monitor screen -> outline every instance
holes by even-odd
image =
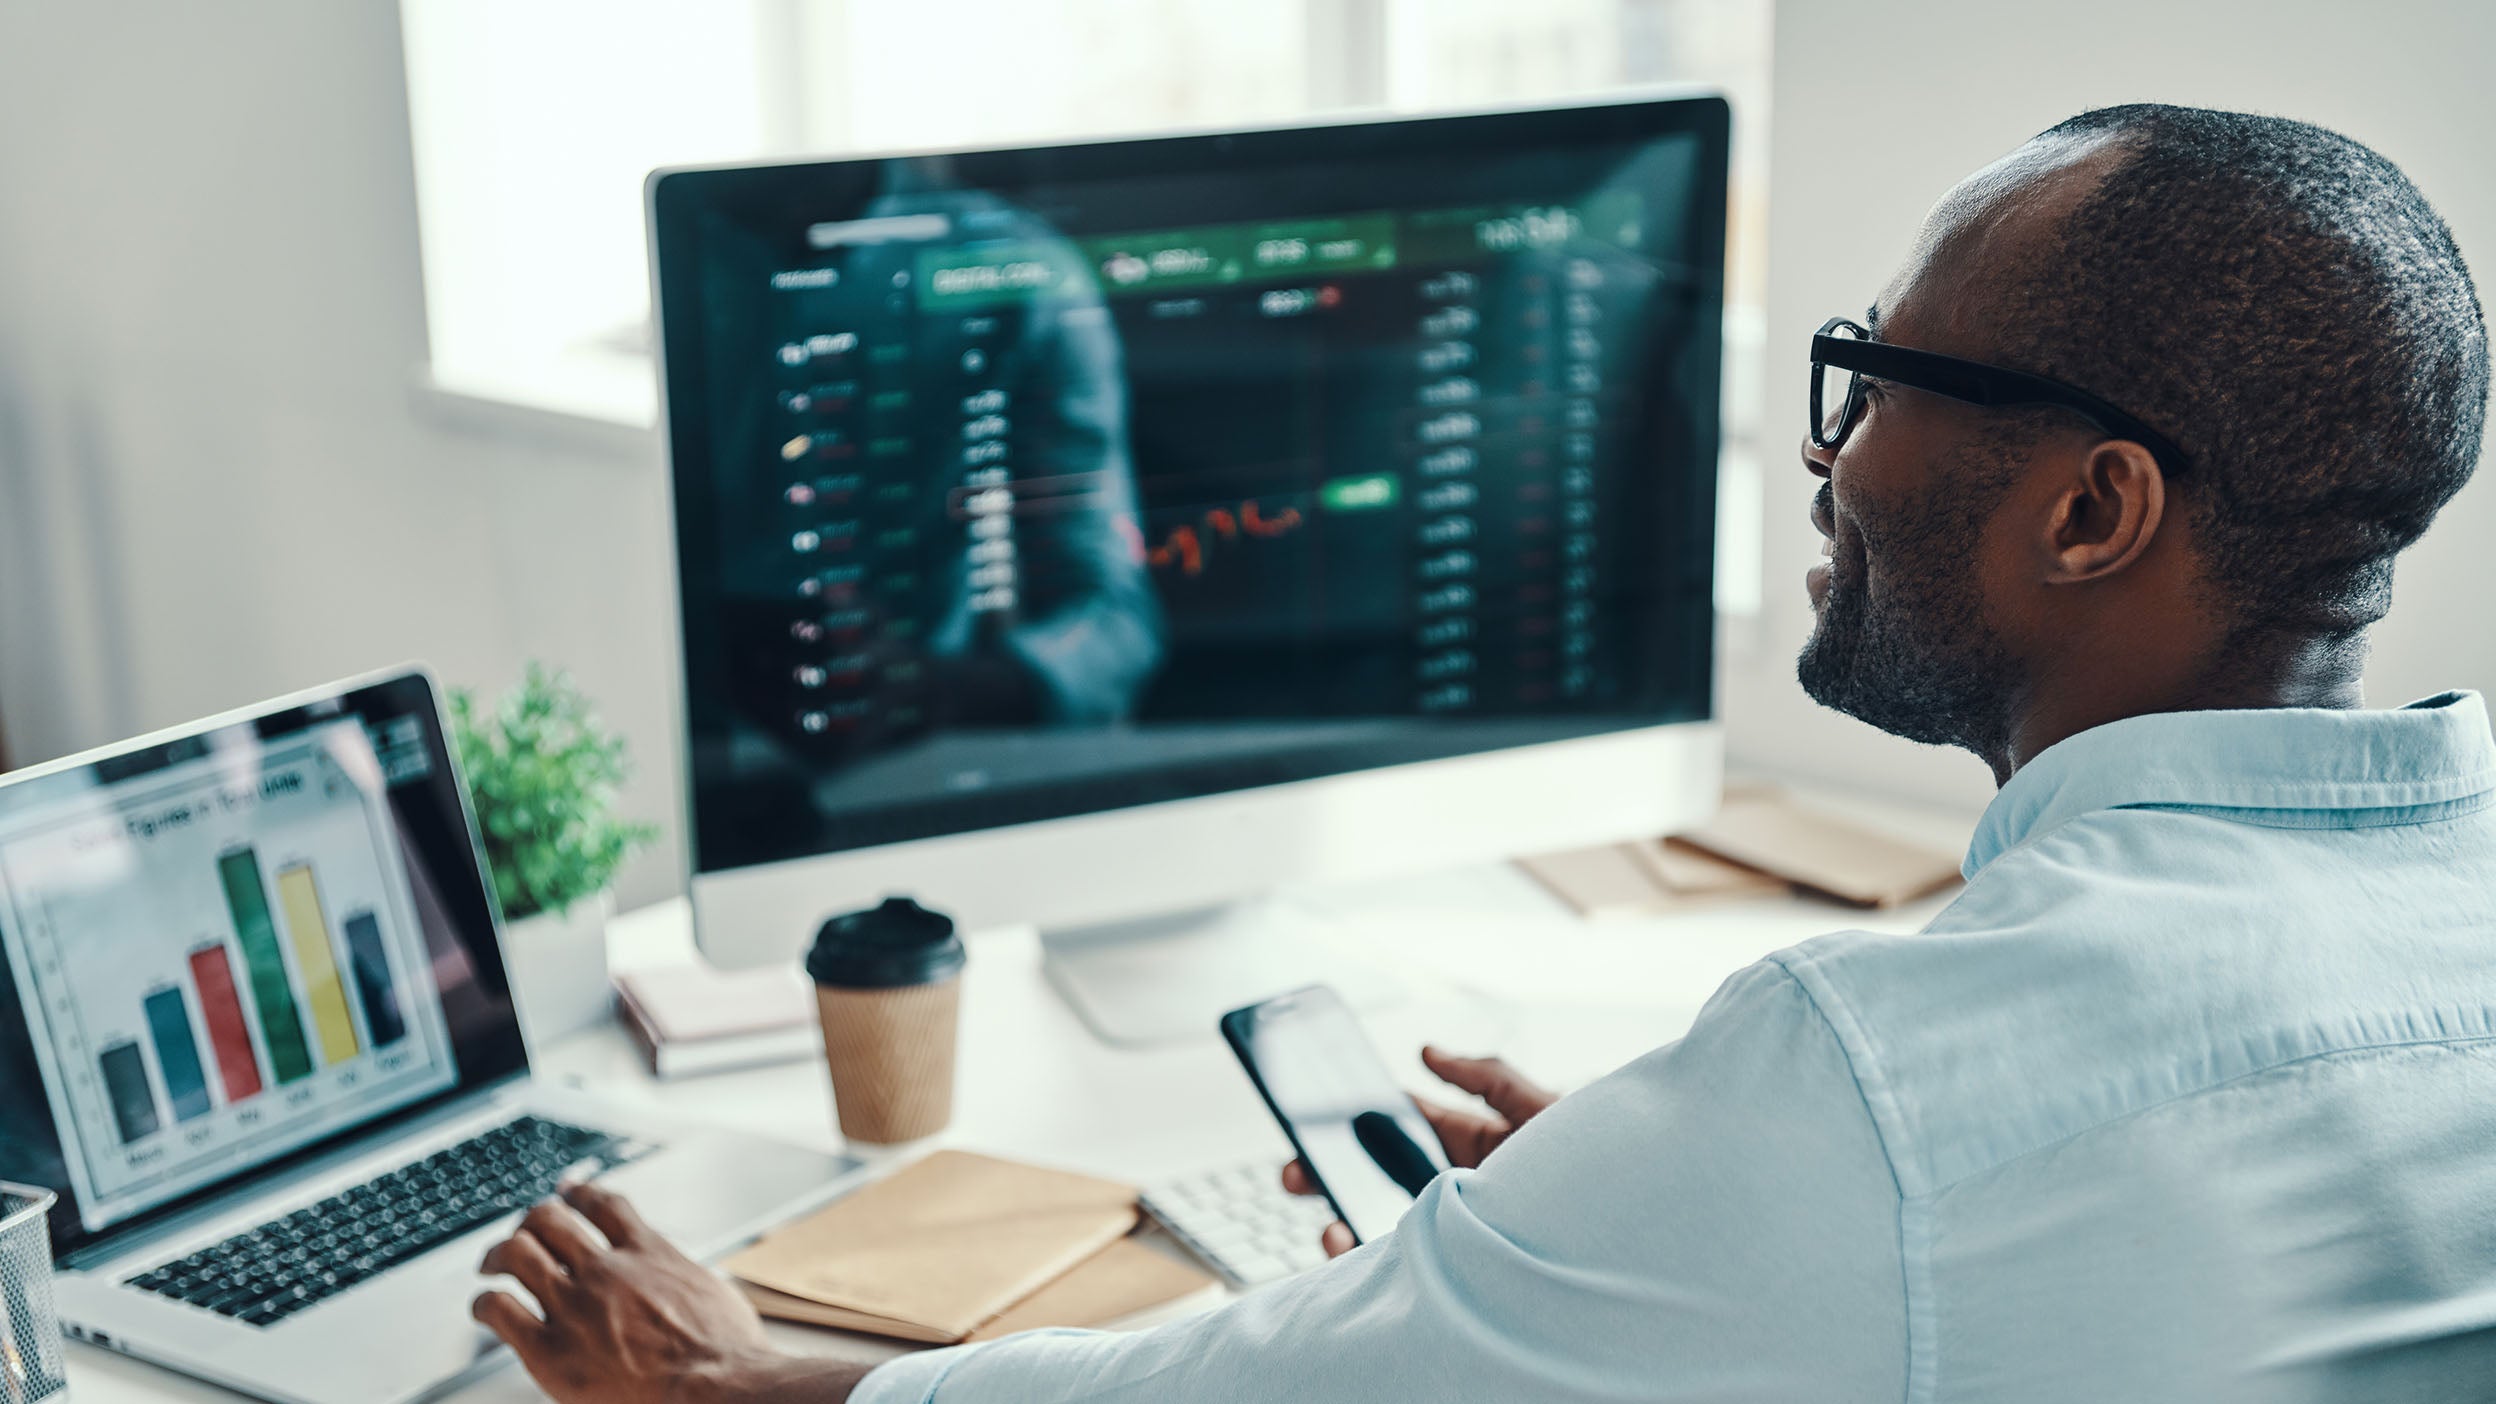
[[[1689,100],[1005,151],[660,174],[652,198],[677,511],[696,867],[702,872],[1703,717],[1708,714],[1726,172],[1725,105]]]
[[[65,1251],[364,1128],[522,1070],[526,1065],[471,834],[425,678],[409,676],[0,786],[0,1178],[61,1190],[55,1246]]]

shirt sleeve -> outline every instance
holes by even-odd
[[[875,1371],[853,1397],[863,1404],[1048,1404],[1058,1401],[1219,1404],[1235,1401],[1773,1401],[1899,1398],[1906,1382],[1906,1323],[1895,1177],[1845,1056],[1808,994],[1773,960],[1735,975],[1710,1001],[1687,1037],[1562,1100],[1477,1169],[1440,1175],[1394,1233],[1322,1268],[1194,1318],[1138,1334],[1042,1333],[904,1358]]]

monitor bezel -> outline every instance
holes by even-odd
[[[1504,145],[1529,148],[1571,141],[1619,141],[1690,135],[1699,139],[1698,188],[1715,208],[1696,223],[1705,243],[1692,268],[1702,274],[1720,318],[1725,299],[1731,144],[1731,108],[1721,93],[1667,88],[1616,94],[1597,100],[1409,116],[1349,115],[1271,126],[1005,146],[882,151],[830,160],[766,160],[665,168],[650,173],[645,186],[652,282],[653,345],[660,385],[659,430],[669,458],[672,539],[682,544],[688,519],[702,520],[681,464],[707,461],[699,321],[692,313],[694,219],[711,202],[774,183],[825,177],[896,160],[943,157],[964,187],[1012,192],[1017,186],[1287,164],[1298,159],[1358,160]],[[1045,827],[1095,814],[1119,813],[1487,754],[1519,753],[1717,719],[1714,679],[1700,689],[1694,714],[1642,719],[1630,726],[1567,731],[1490,749],[1454,750],[1441,757],[1390,756],[1199,788],[1176,785],[1109,804],[1043,805],[1021,800],[1009,816],[978,825],[927,828],[856,844],[705,864],[694,739],[694,639],[681,557],[676,591],[683,743],[677,754],[686,840],[683,849],[687,882],[942,842],[956,837]],[[1694,591],[1713,601],[1715,474],[1704,474],[1693,504],[1710,525]],[[1716,625],[1711,602],[1691,650],[1712,675]],[[1723,437],[1721,404],[1710,403],[1706,425],[1721,456]],[[1722,394],[1721,331],[1715,393]]]

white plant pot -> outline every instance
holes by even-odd
[[[574,903],[567,912],[545,912],[505,925],[503,950],[523,1028],[534,1056],[569,1035],[606,1023],[613,1013],[607,950],[607,927],[615,906],[611,891]]]

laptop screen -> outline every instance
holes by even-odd
[[[411,673],[0,784],[0,1177],[59,1189],[54,1246],[62,1253],[524,1068],[522,1043],[494,935],[493,914],[428,679]]]

